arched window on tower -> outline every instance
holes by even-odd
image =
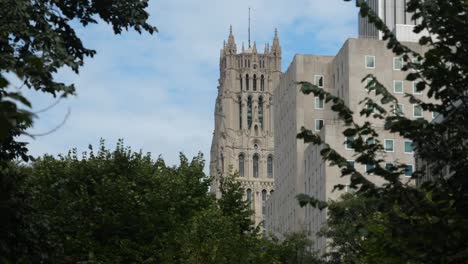
[[[254,73],[253,80],[253,91],[257,91],[257,77]]]
[[[245,163],[245,158],[244,154],[240,154],[239,157],[239,175],[240,177],[244,177],[245,173],[244,167]]]
[[[259,97],[258,108],[258,117],[261,129],[263,129],[264,125],[263,127],[264,120],[263,115],[263,97]]]
[[[249,203],[252,199],[252,191],[251,189],[247,189],[246,192],[246,198],[248,199],[246,199]]]
[[[264,188],[264,190],[262,190],[262,214],[265,215],[266,209],[265,211],[267,196],[267,192]]]
[[[254,178],[258,178],[259,176],[259,156],[258,154],[254,154],[253,157],[253,176]]]
[[[239,95],[238,99],[239,113],[239,129],[242,129],[242,121],[243,123],[242,116],[242,99]]]
[[[247,115],[248,127],[250,130],[252,123],[252,97],[250,96],[248,97],[247,106]]]
[[[239,76],[240,80],[240,91],[244,90],[243,89],[243,80],[242,75]]]
[[[268,178],[273,178],[273,156],[271,155],[269,155],[267,161],[267,174]]]
[[[246,91],[250,90],[249,89],[249,76],[250,75],[246,74],[246,80],[245,78],[246,86]]]
[[[265,79],[264,81],[264,75],[261,75],[260,86],[260,90],[263,91],[264,91],[265,87],[265,82],[264,84]]]

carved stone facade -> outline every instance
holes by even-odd
[[[220,74],[218,92],[215,107],[215,126],[211,149],[210,175],[214,177],[210,190],[220,198],[219,182],[220,178],[234,172],[238,172],[238,178],[245,190],[245,198],[250,201],[255,214],[254,216],[256,224],[261,223],[264,219],[266,201],[274,189],[274,173],[273,169],[274,157],[274,131],[272,102],[275,88],[278,85],[281,73],[281,49],[276,31],[272,46],[266,45],[263,53],[259,53],[255,43],[246,49],[243,46],[239,54],[231,28],[227,43],[225,43],[220,55]]]

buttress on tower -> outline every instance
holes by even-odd
[[[259,53],[255,43],[246,49],[242,43],[241,53],[237,53],[237,48],[231,26],[227,44],[226,41],[220,55],[220,74],[218,92],[215,107],[215,126],[211,149],[210,175],[214,177],[210,190],[220,198],[219,182],[220,178],[231,173],[238,172],[237,180],[241,183],[245,191],[245,199],[250,201],[253,210],[255,214],[255,223],[259,224],[264,219],[265,209],[265,203],[274,188],[274,179],[273,164],[274,160],[273,101],[274,90],[279,82],[281,71],[281,49],[276,29],[272,46],[266,45],[263,53]]]

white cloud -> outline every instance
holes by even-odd
[[[151,22],[159,28],[160,33],[153,36],[146,34],[126,33],[120,36],[113,36],[109,26],[101,24],[78,30],[85,44],[99,52],[95,58],[88,59],[79,77],[65,70],[58,76],[62,79],[76,84],[78,96],[63,101],[56,107],[40,116],[31,132],[38,133],[50,130],[60,123],[69,107],[72,112],[67,123],[55,133],[32,141],[30,148],[33,155],[46,153],[59,154],[75,146],[84,151],[88,144],[97,144],[100,137],[110,140],[109,144],[114,144],[117,138],[125,138],[127,144],[155,155],[163,154],[169,163],[177,163],[179,150],[185,152],[189,157],[202,150],[208,159],[213,129],[213,112],[218,76],[219,51],[228,34],[229,25],[232,23],[239,50],[242,40],[247,41],[247,8],[252,6],[252,35],[261,51],[265,42],[271,43],[276,26],[280,31],[280,38],[285,56],[283,65],[288,65],[293,53],[320,52],[335,52],[347,36],[353,35],[355,31],[356,11],[353,4],[337,0],[240,0],[236,1],[216,0],[178,0],[174,1],[150,1]],[[34,95],[34,108],[39,110],[53,101],[47,97]]]

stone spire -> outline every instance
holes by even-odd
[[[226,52],[230,54],[236,54],[237,50],[237,49],[234,37],[232,30],[232,24],[230,27],[230,33],[228,39],[228,41],[226,47]]]
[[[252,51],[255,55],[257,52],[256,41],[255,43],[254,41],[253,47],[253,51]]]
[[[272,47],[271,48],[271,52],[276,56],[281,56],[281,48],[279,42],[278,32],[276,28],[275,30],[275,34]]]

